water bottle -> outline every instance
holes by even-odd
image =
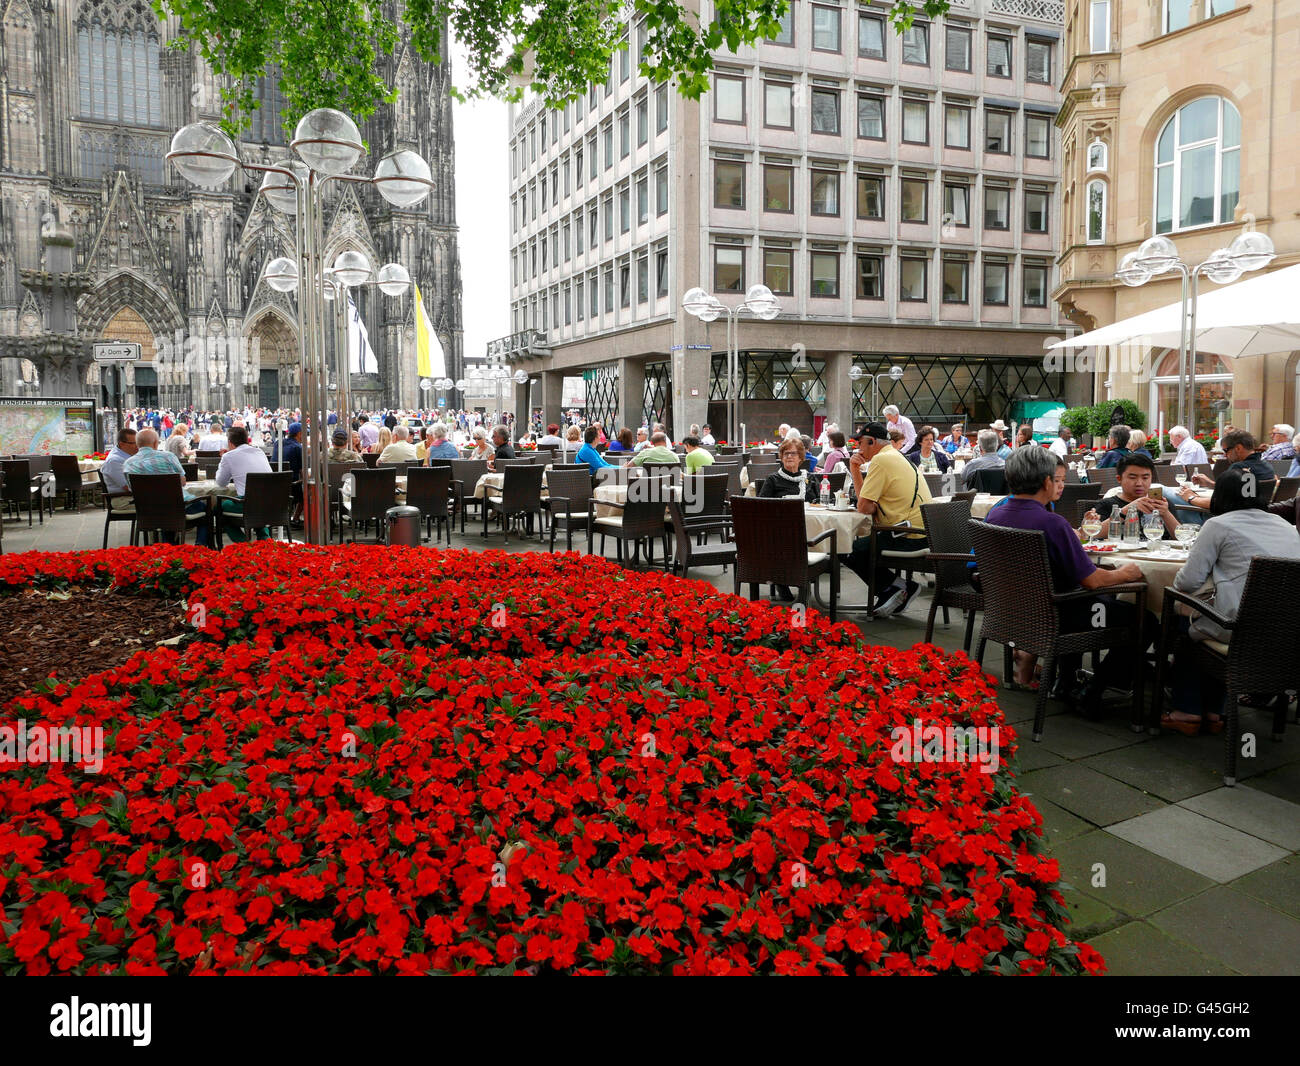
[[[829,506],[831,501],[830,483],[828,477],[824,476],[821,481],[819,494],[820,502],[823,506]]]
[[[1142,538],[1140,522],[1136,506],[1130,506],[1125,515],[1122,540],[1127,541],[1141,542]]]

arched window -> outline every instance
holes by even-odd
[[[258,78],[254,94],[259,105],[252,113],[250,127],[244,139],[250,142],[271,145],[283,145],[285,141],[283,122],[284,97],[280,87],[280,71],[278,66],[272,66],[266,75]]]
[[[1087,150],[1087,171],[1090,173],[1098,171],[1106,171],[1108,167],[1108,155],[1107,144],[1098,138],[1090,143]]]
[[[11,5],[4,22],[6,69],[10,88],[15,90],[32,89],[36,88],[36,42],[34,22],[30,11],[25,4],[16,3]]]
[[[1210,353],[1197,352],[1195,394],[1191,397],[1188,423],[1195,433],[1222,429],[1223,413],[1230,409],[1233,393],[1233,369],[1224,358]],[[1163,413],[1165,427],[1176,425],[1178,418],[1177,401],[1181,359],[1178,350],[1172,350],[1160,359],[1150,380],[1149,411]]]
[[[1166,122],[1155,144],[1155,205],[1156,233],[1162,233],[1231,221],[1239,198],[1241,125],[1240,114],[1232,103],[1219,97],[1204,97],[1184,105]]]
[[[1106,206],[1106,182],[1096,180],[1088,183],[1086,200],[1087,222],[1087,243],[1103,243],[1105,238]]]
[[[398,138],[405,140],[414,140],[417,135],[418,81],[408,56],[404,56],[396,81],[398,96],[395,106],[395,114]]]
[[[148,11],[127,9],[105,0],[91,0],[81,8],[77,23],[77,42],[80,94],[80,112],[83,117],[140,126],[162,126],[162,94],[160,60],[160,41],[156,21]]]

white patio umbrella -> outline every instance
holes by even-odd
[[[1196,346],[1199,351],[1232,357],[1255,356],[1300,349],[1300,264],[1207,292],[1200,296],[1196,316]],[[1179,347],[1181,303],[1177,302],[1053,344],[1052,348],[1107,347],[1124,344],[1174,348]]]

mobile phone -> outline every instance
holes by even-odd
[[[1146,494],[1148,498],[1155,500],[1163,500],[1163,492],[1164,486],[1160,484],[1156,484],[1149,487]]]

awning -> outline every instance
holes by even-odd
[[[1232,357],[1265,355],[1300,348],[1300,264],[1218,288],[1203,290],[1198,300],[1196,339],[1197,351]],[[1172,348],[1180,346],[1180,301],[1054,344],[1051,348],[1111,347],[1126,344]],[[1213,284],[1202,279],[1201,285]]]

